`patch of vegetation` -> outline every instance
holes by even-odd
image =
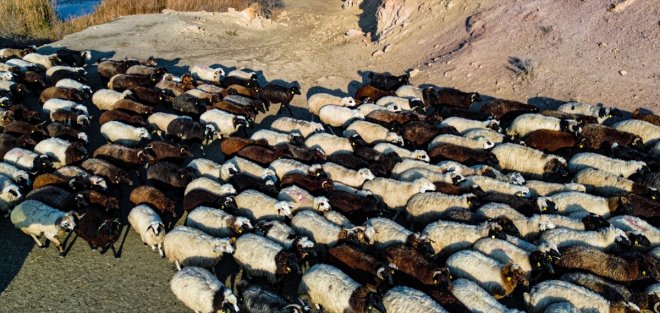
[[[507,68],[512,71],[518,80],[530,80],[534,78],[536,74],[536,69],[538,65],[534,60],[527,58],[527,59],[515,57],[509,57]]]

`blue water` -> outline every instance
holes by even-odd
[[[58,15],[61,19],[66,20],[70,19],[74,17],[85,15],[93,12],[96,6],[100,4],[101,0],[55,0],[55,9]]]

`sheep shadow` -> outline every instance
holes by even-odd
[[[0,218],[0,242],[0,251],[4,251],[0,255],[0,264],[3,264],[0,268],[0,294],[5,290],[20,271],[29,255],[35,244],[33,240],[14,227],[8,218]]]
[[[376,41],[379,39],[376,33],[378,24],[376,13],[382,2],[382,0],[365,0],[361,2],[360,7],[362,11],[359,18],[358,24],[361,30],[365,33],[371,33],[371,40]]]

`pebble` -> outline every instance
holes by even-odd
[[[411,78],[417,76],[420,72],[420,70],[416,68],[409,71],[409,74]]]
[[[372,56],[378,56],[383,54],[384,52],[382,50],[378,50],[374,52],[373,51]]]
[[[619,73],[622,77],[623,76],[627,75],[627,71],[625,70],[620,70]]]

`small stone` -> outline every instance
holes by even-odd
[[[387,53],[388,52],[391,50],[392,46],[392,45],[389,44],[385,46],[383,50],[383,52]]]
[[[409,71],[409,75],[411,78],[417,76],[420,72],[420,70],[416,68]]]
[[[364,36],[364,33],[361,31],[354,29],[350,29],[344,34],[348,37],[363,36]]]
[[[374,52],[373,51],[372,56],[378,56],[383,54],[384,52],[382,50],[378,50]]]
[[[625,70],[620,70],[619,73],[622,77],[623,76],[627,75],[627,71]]]

